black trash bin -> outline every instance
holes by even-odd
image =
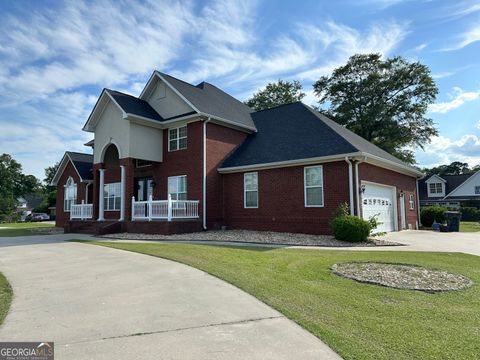
[[[457,211],[447,211],[446,214],[447,222],[448,232],[459,232],[460,223],[461,217],[461,212]]]

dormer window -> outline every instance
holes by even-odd
[[[475,186],[475,194],[478,195],[480,194],[480,186]]]
[[[169,151],[173,151],[185,149],[187,148],[187,126],[177,128],[169,129]]]
[[[442,194],[443,192],[443,190],[442,183],[430,183],[429,185],[430,189],[430,193],[433,194]]]

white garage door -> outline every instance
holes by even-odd
[[[378,215],[378,221],[382,222],[374,232],[389,232],[395,230],[394,213],[395,215],[394,206],[394,189],[390,187],[375,184],[365,183],[365,190],[362,196],[363,219],[367,220],[374,215]]]

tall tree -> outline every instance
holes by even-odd
[[[410,62],[399,56],[383,60],[380,54],[353,55],[345,65],[335,69],[330,76],[322,76],[314,85],[314,92],[319,98],[319,105],[328,107],[324,110],[327,116],[390,153],[410,163],[415,163],[412,148],[417,147],[423,148],[438,132],[432,120],[425,116],[429,104],[435,101],[438,90],[427,66],[416,62]]]
[[[292,103],[300,100],[306,95],[302,91],[302,85],[297,81],[289,81],[279,80],[275,83],[268,83],[264,89],[256,93],[244,103],[248,106],[256,110],[257,111],[271,108],[280,105]]]
[[[428,175],[438,174],[439,175],[451,175],[468,174],[472,174],[480,170],[480,166],[478,165],[472,168],[469,167],[468,163],[458,162],[460,161],[455,161],[448,165],[440,165],[435,167],[422,169]]]
[[[42,196],[43,198],[41,204],[34,210],[37,212],[47,212],[49,207],[56,205],[56,198],[57,190],[56,186],[52,186],[50,185],[57,171],[60,163],[58,162],[52,166],[45,168],[45,177],[43,180],[44,185],[42,190]]]
[[[17,199],[22,196],[36,192],[39,188],[39,182],[37,178],[32,175],[27,175],[23,174],[21,165],[8,154],[2,154],[0,157],[0,218],[10,214],[14,211],[17,204]]]

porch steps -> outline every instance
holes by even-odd
[[[71,220],[65,224],[64,229],[64,233],[77,233],[97,235],[103,235],[108,234],[117,233],[121,232],[122,228],[122,223],[118,221],[102,221],[102,222],[91,220],[87,221]]]

